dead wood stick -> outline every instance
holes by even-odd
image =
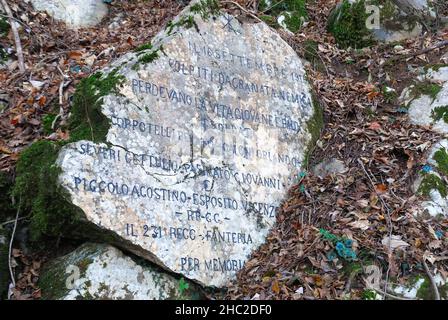
[[[221,2],[224,3],[231,4],[236,6],[241,10],[253,18],[260,22],[263,22],[260,18],[243,7],[238,3],[234,1],[225,1]]]
[[[387,62],[387,64],[389,64],[397,61],[403,59],[407,59],[415,57],[429,52],[443,47],[448,46],[448,40],[443,40],[445,41],[441,41],[433,46],[426,48],[422,50],[417,51],[417,52],[401,56],[395,57],[390,58]]]
[[[440,295],[437,285],[433,276],[432,275],[426,262],[424,258],[422,263],[427,274],[430,280],[432,289],[433,291],[435,300],[440,300]]]
[[[415,299],[410,299],[393,295],[378,288],[373,288],[373,290],[380,294],[382,294],[384,299],[384,296],[386,296],[392,299],[397,300],[404,300],[406,301],[413,300]]]
[[[18,59],[18,63],[20,72],[23,73],[25,72],[25,66],[23,54],[23,51],[20,38],[19,33],[15,24],[15,19],[9,6],[6,1],[7,0],[1,0],[2,5],[4,8],[8,16],[11,29],[13,33],[15,42],[16,52]]]
[[[16,229],[19,218],[20,208],[20,200],[19,203],[16,215],[14,222],[14,225],[9,245],[8,264],[11,280],[13,286],[14,288],[16,284],[13,271],[12,268],[11,261],[12,251],[12,247],[14,239]]]
[[[388,227],[388,255],[389,257],[392,251],[391,248],[391,243],[393,228],[391,216],[390,210],[391,211],[390,207],[387,204],[377,190],[374,182],[370,176],[361,159],[357,158],[358,162],[361,166],[364,172],[371,184],[374,191],[382,204],[383,209],[386,211],[387,215],[387,219],[386,219]],[[383,294],[383,298],[387,292],[389,279],[390,267],[390,263],[388,263],[388,267],[386,273],[386,277],[384,289]],[[389,260],[390,262],[390,257]]]

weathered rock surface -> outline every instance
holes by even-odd
[[[431,4],[426,0],[342,0],[335,8],[330,18],[330,28],[335,35],[336,39],[347,46],[347,42],[353,47],[358,47],[367,46],[370,40],[374,40],[388,43],[400,41],[417,37],[422,33],[424,21],[430,24],[436,17],[435,13]],[[338,34],[339,27],[343,30]],[[350,42],[350,37],[355,38]]]
[[[428,277],[419,275],[406,284],[395,286],[393,288],[393,292],[397,295],[409,299],[430,300],[434,300],[434,293],[430,281]],[[446,282],[440,274],[437,274],[433,277],[438,289],[441,299],[446,299],[448,296],[448,288]]]
[[[243,266],[249,255],[264,242],[269,231],[276,221],[276,212],[288,189],[296,181],[312,139],[318,132],[318,114],[313,106],[311,93],[302,63],[292,48],[265,24],[243,24],[228,14],[213,15],[200,10],[188,8],[153,40],[151,49],[128,54],[114,63],[106,72],[114,71],[126,77],[119,93],[105,96],[102,112],[111,121],[106,144],[81,141],[67,145],[59,154],[58,164],[61,168],[60,183],[70,193],[73,203],[84,211],[87,219],[104,229],[111,230],[137,247],[136,253],[157,263],[165,268],[210,286],[225,286]]]
[[[448,173],[446,170],[444,162],[448,160],[448,155],[446,151],[448,148],[448,140],[444,139],[435,144],[430,151],[428,157],[427,164],[414,183],[414,187],[416,192],[427,197],[427,199],[421,203],[421,207],[416,208],[416,214],[426,212],[432,216],[448,216],[448,201],[447,186],[446,182],[448,177]]]
[[[138,263],[114,247],[102,244],[87,243],[83,245],[74,251],[45,265],[40,277],[39,285],[42,290],[44,299],[61,300],[89,299],[112,300],[156,300],[179,299],[197,299],[202,296],[194,284],[177,279],[151,266],[145,261]]]
[[[445,117],[448,111],[448,66],[439,65],[437,66],[429,67],[426,73],[417,78],[416,84],[404,90],[400,98],[401,102],[408,108],[409,116],[412,123],[423,126],[431,126],[434,131],[441,133],[448,133],[448,117]]]
[[[107,5],[101,0],[31,0],[32,3],[35,9],[41,11],[45,11],[56,20],[64,21],[69,27],[77,28],[93,26],[97,24],[107,15],[108,11]]]
[[[410,121],[415,124],[423,126],[441,134],[448,134],[448,66],[442,65],[437,65],[433,66],[428,66],[421,75],[417,77],[415,84],[404,90],[400,97],[400,101],[408,110]],[[423,167],[414,183],[414,189],[418,194],[423,195],[426,199],[419,206],[415,208],[415,214],[420,214],[425,212],[433,216],[448,216],[448,198],[447,189],[448,167],[445,166],[448,161],[448,140],[443,139],[432,146],[428,153],[428,158],[425,166]]]

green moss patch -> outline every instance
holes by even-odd
[[[303,167],[307,167],[309,162],[310,155],[315,146],[317,141],[320,137],[321,130],[323,129],[324,125],[323,110],[318,101],[314,93],[312,93],[312,100],[314,111],[312,118],[308,120],[307,125],[307,130],[311,135],[311,139],[307,147],[303,165]]]
[[[192,15],[187,15],[182,17],[176,22],[171,21],[167,24],[166,28],[168,36],[169,35],[173,34],[175,29],[183,27],[183,28],[188,29],[194,27],[198,29],[197,25]]]
[[[63,233],[64,229],[73,224],[80,213],[80,209],[76,207],[67,201],[62,188],[58,186],[58,177],[61,170],[55,164],[59,151],[61,146],[49,141],[38,141],[22,152],[16,168],[17,176],[13,192],[14,196],[19,199],[22,210],[31,214],[30,232],[32,240],[37,240],[44,234],[48,235],[59,236]]]
[[[65,233],[84,217],[83,211],[69,202],[69,194],[58,184],[58,178],[61,170],[55,163],[62,147],[67,143],[82,140],[90,140],[96,142],[105,142],[107,133],[110,125],[109,120],[101,113],[102,98],[109,93],[117,93],[117,88],[122,82],[124,77],[117,74],[117,69],[106,75],[97,73],[81,81],[78,85],[75,93],[74,100],[68,125],[70,132],[70,137],[69,141],[54,142],[42,140],[34,143],[20,154],[16,169],[16,178],[12,193],[20,204],[22,211],[29,213],[31,217],[30,230],[32,240],[38,240],[44,235],[59,237]]]
[[[445,148],[443,147],[434,153],[433,159],[436,161],[438,170],[442,172],[444,175],[448,176],[448,154]]]
[[[447,195],[447,188],[445,184],[442,180],[441,178],[434,174],[430,173],[424,175],[424,177],[418,189],[418,193],[425,196],[429,196],[431,191],[434,190],[438,190],[442,197],[446,197]]]
[[[89,140],[96,142],[105,142],[110,125],[109,121],[106,116],[102,113],[101,108],[103,103],[102,98],[110,93],[118,94],[117,88],[124,82],[124,76],[118,74],[116,69],[106,75],[98,72],[84,79],[78,85],[74,97],[74,103],[71,111],[72,113],[69,121],[70,141]]]
[[[219,3],[217,0],[201,0],[201,1],[191,6],[190,9],[191,12],[200,15],[202,19],[206,20],[210,18],[211,16],[215,16],[219,15],[220,12]]]
[[[417,83],[416,83],[411,90],[411,93],[414,99],[416,99],[422,96],[422,95],[426,95],[432,98],[433,102],[437,97],[437,96],[442,89],[442,86],[438,84],[429,82],[430,81],[425,81]]]
[[[6,36],[10,29],[10,25],[8,21],[5,17],[0,17],[0,37]]]
[[[360,0],[352,4],[348,0],[344,0],[329,16],[327,28],[329,32],[333,34],[338,45],[344,48],[350,47],[355,48],[361,48],[370,46],[375,43],[372,32],[366,26],[366,22],[369,16],[365,9],[366,7],[366,0]]]
[[[144,44],[138,47],[133,51],[136,52],[140,52],[145,50],[149,50],[152,49],[152,44],[150,43],[146,43],[148,44]]]
[[[431,112],[431,117],[434,121],[438,121],[442,119],[446,123],[448,123],[448,106],[441,106],[434,108]]]

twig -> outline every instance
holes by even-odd
[[[10,25],[13,33],[15,42],[16,52],[18,59],[18,63],[20,72],[24,73],[25,71],[25,66],[22,47],[20,38],[19,33],[15,24],[15,18],[14,18],[11,10],[6,1],[7,0],[1,0],[2,5],[4,8],[9,18]]]
[[[422,263],[427,274],[430,280],[432,289],[434,294],[434,299],[436,300],[440,300],[440,295],[437,285],[433,276],[432,275],[426,262],[424,258],[422,262]]]
[[[260,22],[263,22],[260,18],[243,7],[238,3],[234,1],[223,1],[222,3],[232,4],[236,6],[241,10],[253,18]]]
[[[2,226],[12,223],[16,221],[14,218],[13,220],[11,220],[1,223]],[[16,220],[19,221],[24,219],[26,219],[26,217],[22,217]]]
[[[19,201],[19,203],[15,219],[13,230],[12,232],[10,241],[9,246],[8,263],[11,280],[14,288],[16,284],[14,276],[12,269],[11,263],[12,247],[14,239],[14,237],[17,225],[19,219],[20,207],[21,201]]]
[[[399,300],[412,301],[415,299],[410,299],[393,295],[389,293],[378,288],[372,288],[372,290],[376,291],[378,293],[383,295],[383,299],[385,295],[386,296],[392,299]]]
[[[448,46],[448,40],[443,40],[445,41],[441,41],[435,45],[431,47],[421,50],[417,51],[417,52],[401,56],[395,57],[393,57],[386,62],[388,64],[395,62],[402,59],[406,59],[415,57],[429,52],[443,47]]]
[[[380,200],[387,214],[388,234],[388,255],[392,254],[391,253],[391,249],[392,229],[392,220],[390,214],[390,208],[385,202],[382,197],[377,191],[376,187],[372,179],[366,169],[362,160],[358,158],[358,162],[361,166],[364,172],[368,178],[371,184],[373,189],[377,196]],[[388,266],[386,274],[384,293],[387,293],[390,268],[390,263],[388,263]],[[383,297],[384,299],[384,294]]]
[[[275,7],[284,2],[286,0],[282,0],[278,2],[277,2],[268,8],[263,11],[262,10],[262,14],[264,14]]]

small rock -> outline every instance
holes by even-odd
[[[32,0],[31,2],[36,10],[45,11],[56,20],[64,21],[69,27],[77,28],[93,26],[97,24],[107,15],[108,11],[107,5],[101,0]]]
[[[344,163],[340,160],[334,158],[325,160],[314,167],[313,172],[315,175],[321,178],[325,178],[329,175],[337,174],[341,174],[347,171],[347,169]]]
[[[83,245],[74,251],[49,263],[44,268],[40,276],[39,283],[44,299],[67,300],[83,299],[132,300],[197,299],[202,297],[197,286],[192,283],[177,279],[144,262],[138,263],[128,256],[124,255],[121,251],[109,245],[88,243]]]

